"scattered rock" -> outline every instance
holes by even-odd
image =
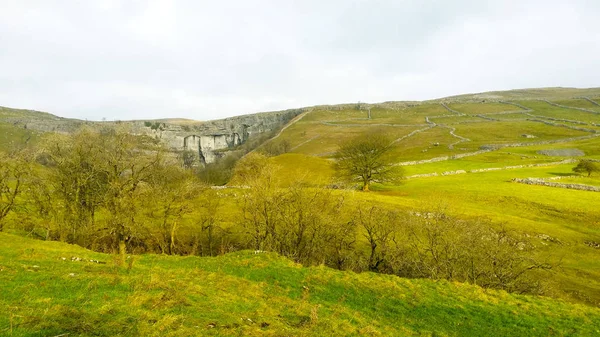
[[[519,178],[515,178],[511,180],[514,182],[531,185],[538,185],[543,186],[563,188],[570,189],[587,191],[596,192],[600,192],[600,187],[593,186],[581,184],[569,184],[552,182],[546,181],[540,178],[529,178],[523,179]]]
[[[586,241],[585,244],[590,247],[592,248],[599,249],[600,249],[600,243],[592,241]]]
[[[541,150],[537,151],[537,153],[542,155],[549,156],[561,156],[566,157],[581,156],[585,156],[584,152],[578,149],[549,149],[545,150]]]
[[[542,239],[540,240],[551,242],[557,244],[561,244],[562,246],[562,242],[556,238],[550,236],[546,234],[540,234],[535,237]]]
[[[530,139],[537,138],[536,136],[528,134],[523,134],[520,136],[526,138]]]
[[[89,262],[100,264],[105,264],[107,263],[102,261],[91,259],[90,258]]]
[[[78,257],[73,256],[70,260],[73,262],[88,262],[100,264],[106,264],[106,262],[93,259],[86,259]],[[67,261],[67,258],[64,257],[58,258],[63,261]]]
[[[442,173],[442,176],[455,175],[459,174],[463,174],[468,173],[464,170],[457,170],[455,171],[447,171]]]

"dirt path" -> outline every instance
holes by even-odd
[[[298,148],[303,145],[308,143],[320,137],[321,135],[319,134],[315,136],[291,148],[290,151],[292,151]]]
[[[305,116],[313,110],[308,110],[295,117],[289,122],[284,126],[282,128],[275,136],[269,139],[262,144],[262,145],[267,144],[278,138],[285,130],[302,119]],[[253,153],[257,150],[255,149],[252,150],[242,157],[248,156],[246,155]]]
[[[299,121],[309,113],[312,111],[310,110],[305,112],[295,117],[282,128],[276,135],[266,142],[265,143],[265,144],[277,138],[288,128],[294,124]]]

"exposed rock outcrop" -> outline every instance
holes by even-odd
[[[64,118],[37,111],[12,109],[0,107],[1,121],[12,124],[18,127],[44,132],[54,132],[69,133],[74,132],[83,125],[90,125],[94,127],[105,125],[124,125],[134,134],[150,136],[159,140],[174,152],[187,150],[194,151],[199,159],[200,164],[212,163],[226,154],[228,149],[232,149],[244,143],[250,138],[259,134],[278,130],[295,117],[308,109],[294,109],[282,111],[259,113],[203,122],[190,120],[119,121],[95,122]]]

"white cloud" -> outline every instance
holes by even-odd
[[[44,110],[64,116],[94,119],[115,119],[184,117],[204,120],[260,111],[345,102],[425,99],[468,92],[525,87],[560,86],[599,87],[600,72],[599,5],[596,1],[579,0],[567,2],[555,0],[497,1],[364,1],[360,0],[302,1],[212,1],[200,0],[100,1],[82,2],[58,0],[18,1],[0,0],[0,105]]]

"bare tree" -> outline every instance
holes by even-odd
[[[157,228],[160,237],[157,241],[162,253],[172,254],[176,254],[176,241],[177,233],[186,217],[192,214],[196,209],[195,199],[201,194],[204,187],[194,175],[194,173],[174,165],[163,165],[156,167],[157,172],[153,175],[149,181],[150,185],[143,193],[147,215],[153,228],[148,228],[149,232],[155,232]]]
[[[26,179],[29,175],[30,169],[27,161],[22,158],[23,153],[14,153],[10,155],[0,152],[0,232],[4,231],[4,222],[9,213],[14,210],[18,197],[23,191],[23,185]]]
[[[276,189],[276,179],[275,175],[276,167],[269,162],[267,157],[261,154],[255,153],[251,153],[239,161],[236,165],[233,179],[233,183],[243,185],[245,188],[241,199],[242,222],[253,242],[252,246],[257,250],[272,249],[277,238],[279,225],[281,220],[277,211],[281,204],[283,199],[280,191]]]

